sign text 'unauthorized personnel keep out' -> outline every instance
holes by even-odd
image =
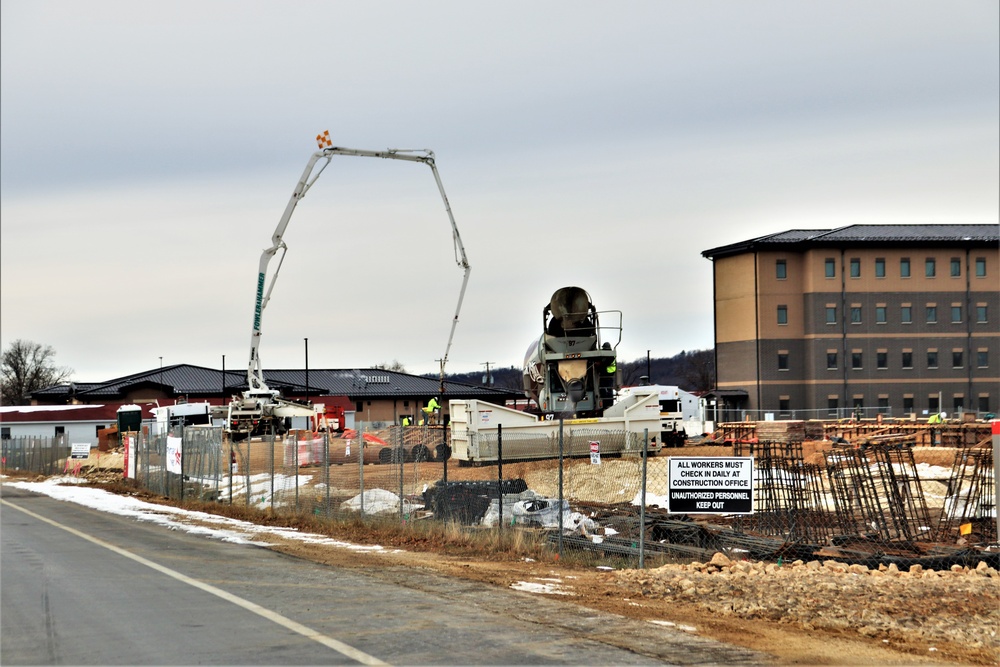
[[[753,514],[753,457],[668,457],[668,513],[715,514]]]

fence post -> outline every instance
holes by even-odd
[[[182,503],[184,499],[184,492],[185,486],[184,482],[185,472],[185,448],[184,436],[185,430],[183,421],[180,426],[181,448],[181,467],[181,471],[179,480],[180,482],[180,489],[179,498]]]
[[[498,529],[502,531],[503,523],[503,477],[502,470],[503,460],[502,445],[503,441],[502,432],[502,424],[498,424],[497,429],[497,436],[498,480]]]
[[[329,519],[330,505],[330,491],[331,481],[330,476],[329,447],[329,430],[327,429],[324,433],[324,456],[325,478],[326,489],[325,510],[324,515],[326,519]]]
[[[402,427],[394,427],[398,434],[396,439],[398,442],[397,455],[399,462],[399,504],[400,522],[405,524],[406,518],[404,508],[404,486],[405,464],[405,454]]]
[[[364,471],[363,467],[364,429],[364,422],[361,422],[356,430],[358,440],[359,462],[359,502],[361,517],[364,518]]]
[[[642,455],[641,488],[640,518],[639,525],[639,569],[644,569],[645,518],[647,479],[648,443],[648,428],[644,429]]]
[[[563,507],[564,489],[563,484],[564,450],[564,418],[560,414],[559,423],[558,441],[559,451],[558,497],[558,556],[561,560],[563,553]]]
[[[293,431],[292,437],[294,444],[295,466],[294,465],[295,477],[295,513],[298,514],[300,510],[299,503],[299,449],[300,445],[298,432]]]

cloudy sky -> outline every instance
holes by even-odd
[[[520,364],[552,291],[567,284],[586,288],[599,309],[622,311],[620,358],[628,360],[712,347],[711,263],[700,255],[709,248],[791,228],[821,228],[860,223],[997,223],[1000,173],[1000,17],[995,0],[952,2],[368,2],[3,0],[0,21],[0,167],[0,334],[4,349],[17,337],[51,345],[77,381],[100,381],[173,363],[245,368],[249,351],[258,261],[323,130],[344,148],[432,148],[473,270],[447,366],[452,373]],[[265,367],[303,367],[306,337],[311,368],[350,368],[398,361],[413,373],[435,372],[445,350],[462,280],[448,221],[430,171],[421,164],[338,156],[300,203],[284,238],[290,248],[264,317],[261,356]]]

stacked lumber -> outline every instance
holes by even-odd
[[[805,422],[800,420],[780,420],[778,421],[760,421],[756,423],[756,435],[759,442],[798,443],[806,439],[805,434],[806,433]]]

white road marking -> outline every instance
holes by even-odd
[[[0,504],[20,511],[36,519],[63,530],[191,586],[207,592],[336,651],[345,656],[366,665],[388,665],[388,664],[349,645],[310,628],[280,614],[218,588],[195,579],[96,538],[71,527],[66,526],[5,500],[0,500]]]

